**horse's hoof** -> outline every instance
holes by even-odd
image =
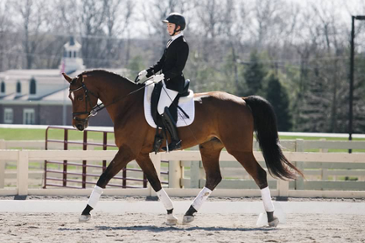
[[[90,220],[91,219],[91,215],[81,215],[79,218],[79,222],[86,222]]]
[[[269,227],[277,227],[277,226],[279,223],[279,219],[275,217],[274,220],[268,223]]]
[[[187,224],[192,222],[193,220],[194,222],[194,216],[189,216],[185,215],[183,218],[183,224]]]
[[[174,216],[171,214],[167,216],[167,225],[172,226],[176,225],[178,221],[178,219]]]

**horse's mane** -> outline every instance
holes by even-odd
[[[109,71],[100,69],[96,69],[94,70],[89,70],[85,71],[78,75],[78,76],[87,75],[93,76],[96,75],[101,76],[105,75],[109,75],[114,76],[120,79],[126,80],[130,82],[134,83],[133,81],[121,75],[114,72]]]

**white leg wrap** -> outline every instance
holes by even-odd
[[[192,204],[192,205],[196,211],[198,211],[202,205],[203,203],[209,196],[212,192],[211,190],[205,187],[199,192],[199,194],[197,196],[194,200]]]
[[[103,192],[103,189],[100,187],[96,185],[95,186],[91,194],[87,203],[90,206],[94,209],[95,208],[98,201],[99,201],[100,197]]]
[[[271,195],[270,192],[269,187],[265,187],[267,188],[261,189],[261,194],[265,210],[267,211],[265,212],[273,212],[274,210],[274,206],[271,199]]]
[[[163,188],[160,191],[156,192],[157,195],[160,200],[163,204],[165,206],[166,210],[170,210],[173,209],[173,205],[171,200]]]

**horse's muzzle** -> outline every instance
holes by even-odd
[[[75,128],[80,131],[81,131],[85,130],[88,126],[88,121],[83,122],[79,123],[74,123],[73,126]]]
[[[83,131],[84,130],[84,126],[81,124],[77,124],[76,127],[79,131]]]

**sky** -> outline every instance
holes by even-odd
[[[317,5],[321,5],[325,6],[325,11],[329,14],[334,12],[339,13],[342,22],[347,23],[350,29],[351,23],[351,15],[365,15],[365,5],[364,0],[284,0],[285,2],[289,3],[294,3],[299,5],[303,7],[303,9],[308,9],[314,3]],[[142,38],[149,35],[146,35],[146,29],[148,29],[147,23],[145,22],[143,17],[146,13],[150,13],[150,11],[146,9],[155,0],[132,0],[136,5],[135,11],[133,17],[130,27],[130,38]],[[0,0],[0,7],[1,5],[3,10],[5,3],[17,2],[26,1],[24,0]],[[258,0],[236,0],[237,2],[241,1],[249,5],[253,3]],[[54,34],[63,35],[61,31]],[[189,21],[189,13],[187,13],[187,18]],[[69,35],[65,33],[64,35]]]

